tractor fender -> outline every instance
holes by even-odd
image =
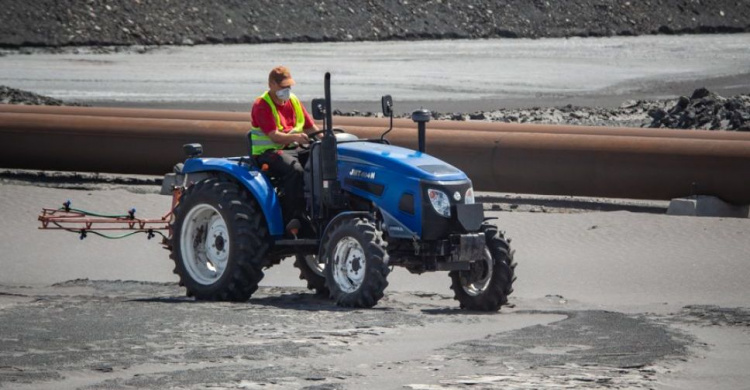
[[[270,235],[275,237],[283,235],[284,231],[280,203],[275,191],[268,178],[256,169],[232,160],[220,158],[193,158],[186,161],[182,169],[182,173],[188,175],[193,175],[197,173],[221,173],[234,179],[243,185],[257,201],[263,213],[268,226]]]

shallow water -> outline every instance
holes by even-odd
[[[608,105],[633,96],[648,98],[690,93],[689,88],[705,84],[724,94],[750,91],[750,34],[725,35],[655,36],[605,38],[454,40],[406,42],[306,43],[251,45],[222,45],[187,47],[165,47],[149,53],[92,54],[82,49],[83,54],[52,54],[10,55],[0,58],[0,83],[58,98],[93,103],[181,106],[210,105],[241,108],[265,88],[268,69],[280,63],[289,66],[298,84],[294,91],[304,100],[323,95],[323,72],[332,71],[334,100],[346,107],[377,111],[380,94],[392,94],[399,108],[398,102],[417,102],[445,107],[447,102],[482,109],[516,105],[513,101],[562,103],[586,101]]]

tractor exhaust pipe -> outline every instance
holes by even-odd
[[[412,120],[417,123],[418,127],[418,150],[423,153],[425,153],[426,129],[426,123],[430,121],[431,113],[429,110],[423,109],[415,110],[412,114]]]
[[[338,171],[337,163],[338,159],[337,152],[337,144],[332,123],[332,109],[330,85],[331,74],[327,72],[324,79],[325,99],[325,131],[324,136],[321,141],[321,151],[320,155],[323,201],[327,208],[338,209],[341,203],[340,188],[340,184],[338,181]]]
[[[330,87],[330,82],[331,76],[329,72],[326,72],[324,79],[324,87],[325,109],[325,137],[335,137],[333,132],[332,117],[332,107]]]

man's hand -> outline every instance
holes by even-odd
[[[269,138],[275,143],[279,144],[286,145],[294,143],[303,144],[309,144],[309,137],[304,133],[284,133],[280,131],[273,131],[268,134]]]
[[[298,133],[300,134],[295,134],[295,141],[293,142],[296,142],[301,145],[309,144],[310,142],[308,135],[304,133]]]

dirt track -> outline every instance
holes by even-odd
[[[626,2],[607,0],[534,1],[512,0],[489,2],[477,0],[465,1],[369,1],[339,0],[324,2],[293,0],[262,2],[193,0],[189,3],[139,0],[43,0],[31,2],[23,0],[5,0],[0,15],[0,46],[6,46],[139,45],[332,41],[511,37],[548,37],[637,35],[657,33],[699,33],[748,31],[750,27],[750,2],[730,0]]]

